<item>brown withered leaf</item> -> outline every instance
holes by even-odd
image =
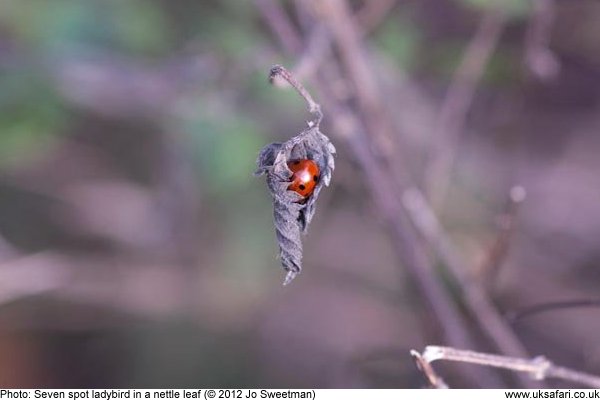
[[[257,159],[257,168],[255,175],[266,175],[267,185],[273,200],[275,229],[280,251],[280,257],[283,268],[288,272],[283,285],[290,283],[302,270],[302,255],[303,251],[301,235],[306,233],[309,225],[315,212],[317,199],[322,188],[329,185],[334,167],[334,160],[335,148],[327,136],[321,133],[319,125],[321,118],[320,108],[317,108],[317,117],[308,123],[309,127],[285,142],[268,144],[261,150]],[[288,190],[292,174],[287,165],[289,160],[310,159],[318,165],[320,172],[320,178],[312,194],[304,202],[301,195],[293,191]]]

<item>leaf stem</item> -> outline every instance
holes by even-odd
[[[282,78],[287,82],[304,98],[308,105],[309,112],[316,115],[316,119],[311,127],[315,125],[318,126],[321,121],[323,116],[320,105],[316,103],[310,94],[299,81],[297,81],[293,75],[284,67],[280,65],[274,65],[271,69],[269,75],[269,82],[274,84],[276,78]]]

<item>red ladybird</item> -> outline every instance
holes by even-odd
[[[287,163],[288,168],[293,172],[291,179],[291,183],[288,187],[288,189],[296,192],[305,198],[312,194],[320,178],[320,171],[318,165],[313,160],[305,159],[294,160]]]

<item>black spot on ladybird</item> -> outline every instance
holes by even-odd
[[[299,188],[300,190],[304,190],[306,188],[305,185],[301,184],[300,183]]]

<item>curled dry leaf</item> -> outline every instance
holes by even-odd
[[[317,108],[317,115],[316,119],[308,123],[309,127],[284,143],[272,143],[267,145],[261,150],[257,159],[257,168],[255,175],[266,175],[267,185],[273,199],[274,215],[274,223],[280,251],[280,257],[283,268],[288,272],[283,285],[290,283],[302,269],[302,249],[301,234],[305,234],[315,212],[317,199],[322,188],[329,185],[334,167],[334,160],[335,148],[327,136],[320,132],[321,113]],[[293,173],[288,167],[288,161],[309,159],[314,161],[319,167],[320,177],[312,193],[305,198],[293,191],[288,189]]]

